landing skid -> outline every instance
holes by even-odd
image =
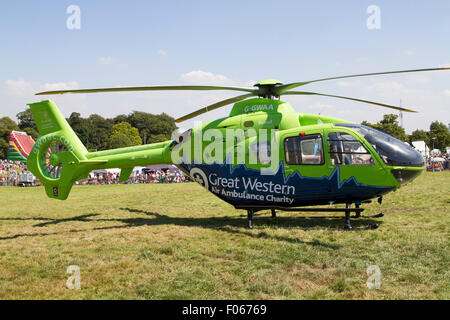
[[[366,218],[379,218],[384,217],[384,213],[382,212],[374,215],[359,215],[351,216],[351,218],[361,218],[359,217]]]
[[[272,218],[276,218],[276,211],[295,212],[345,212],[345,223],[343,229],[346,230],[365,230],[376,229],[380,225],[376,224],[362,227],[352,227],[350,221],[351,218],[380,218],[384,216],[382,212],[378,214],[365,216],[360,214],[366,209],[360,208],[358,204],[355,205],[355,208],[351,208],[349,203],[347,203],[345,208],[310,208],[296,207],[292,208],[282,207],[270,207]],[[267,207],[255,206],[250,208],[246,207],[238,207],[237,205],[236,209],[243,209],[247,210],[247,229],[253,229],[253,215],[258,211],[265,210],[269,209]],[[303,218],[322,219],[337,219],[335,218],[342,219],[342,217],[332,216],[311,216]],[[356,215],[351,216],[352,211]],[[337,228],[338,231],[341,228]]]

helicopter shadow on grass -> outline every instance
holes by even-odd
[[[119,222],[123,225],[101,227],[97,227],[90,229],[73,229],[68,231],[58,232],[27,233],[4,237],[0,237],[0,240],[8,240],[23,237],[48,236],[69,233],[118,229],[145,226],[170,225],[193,227],[198,227],[217,230],[235,234],[243,235],[254,238],[264,238],[293,243],[306,244],[314,246],[320,246],[334,250],[338,250],[341,246],[325,243],[317,240],[309,241],[304,241],[298,238],[294,238],[283,236],[268,234],[267,229],[272,230],[277,229],[310,231],[315,230],[342,230],[343,218],[337,217],[326,217],[330,219],[318,219],[318,217],[307,217],[303,216],[289,217],[279,217],[275,218],[267,217],[259,217],[254,220],[256,225],[253,230],[244,229],[245,220],[228,217],[193,218],[189,217],[172,217],[153,212],[138,209],[128,208],[121,208],[119,209],[133,213],[144,214],[152,218],[96,218],[100,214],[92,213],[69,218],[57,219],[43,217],[25,218],[0,218],[0,220],[31,221],[45,221],[32,226],[38,228],[69,222]],[[352,222],[357,226],[363,223],[371,223],[376,221],[370,219],[360,218]],[[260,216],[264,213],[259,213],[254,216]]]
[[[254,213],[254,230],[262,230],[265,228],[276,229],[312,231],[315,230],[343,230],[344,221],[344,217],[336,216],[290,216],[284,217],[279,215],[275,218],[271,218],[267,212],[262,212],[258,213]],[[175,218],[144,210],[128,208],[119,208],[133,213],[140,213],[152,216],[158,219],[154,224],[171,224],[185,226],[195,226],[207,228],[222,229],[226,227],[231,227],[244,228],[245,220],[228,217],[192,218]],[[379,222],[369,218],[359,218],[351,221],[356,226]],[[248,216],[241,213],[238,217],[246,218]]]

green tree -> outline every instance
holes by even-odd
[[[28,107],[25,111],[18,113],[16,116],[18,120],[18,127],[22,130],[24,131],[25,128],[31,128],[35,130],[37,133],[37,127],[31,112],[31,109]]]
[[[91,144],[90,141],[91,131],[92,133],[93,129],[90,125],[88,119],[82,118],[80,114],[81,113],[73,112],[67,120],[69,124],[80,139],[83,144],[89,149]]]
[[[119,115],[113,118],[112,120],[114,124],[117,124],[121,122],[129,122],[128,117],[127,115],[122,114],[120,115]]]
[[[25,132],[29,135],[35,140],[37,139],[39,135],[36,124],[32,115],[31,110],[29,107],[24,111],[19,113],[16,116],[18,120],[18,126],[21,131]]]
[[[113,149],[125,147],[133,145],[131,139],[126,135],[122,133],[118,133],[120,134],[113,135],[111,136],[110,141],[110,148]]]
[[[8,117],[2,117],[4,118],[0,118],[0,156],[1,160],[6,158],[9,147],[9,138],[11,131],[18,130],[19,130],[19,128],[15,121],[14,121]]]
[[[168,139],[166,134],[152,134],[147,140],[148,143],[154,143],[161,142],[169,140]]]
[[[89,127],[88,136],[88,141],[86,145],[88,149],[104,150],[108,148],[111,134],[111,129],[113,124],[111,119],[106,119],[97,114],[89,115],[88,122]]]
[[[166,114],[156,115],[144,112],[135,111],[128,116],[122,114],[110,119],[106,119],[98,115],[94,114],[84,119],[79,113],[75,112],[67,119],[68,122],[80,139],[83,144],[90,150],[104,150],[111,147],[112,126],[123,122],[128,123],[133,127],[137,129],[142,142],[147,143],[152,143],[169,140],[171,139],[172,132],[177,129],[174,119]],[[137,142],[127,140],[123,137],[114,137],[114,146],[130,145]]]
[[[409,141],[410,143],[414,141],[425,141],[426,144],[429,145],[429,135],[427,131],[418,129],[414,131],[413,131],[409,137]]]
[[[134,111],[128,118],[131,125],[139,130],[140,138],[146,143],[151,143],[163,141],[171,139],[171,135],[173,131],[177,129],[174,119],[166,114],[156,115],[144,112]]]
[[[73,112],[67,120],[69,124],[73,129],[88,150],[98,150],[98,151],[107,149],[109,146],[111,131],[113,124],[112,119],[106,119],[99,115],[95,114],[90,115],[88,118],[83,118],[78,112]]]
[[[111,136],[109,140],[109,144],[110,148],[118,148],[132,146],[141,145],[142,141],[139,135],[138,129],[133,127],[127,122],[121,122],[116,124],[112,127],[112,131]]]
[[[429,147],[432,148],[434,143],[434,148],[437,149],[443,150],[448,146],[450,146],[450,132],[447,126],[444,124],[438,121],[433,121],[430,126],[429,137],[429,143],[430,141]]]

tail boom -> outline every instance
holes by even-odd
[[[121,168],[120,181],[128,180],[134,166],[144,166],[152,164],[171,164],[170,149],[171,141],[145,145],[103,151],[90,153],[85,147],[57,107],[52,101],[47,100],[29,105],[40,134],[30,154],[27,163],[28,169],[44,184],[47,195],[51,198],[66,200],[75,181],[86,178],[92,170],[115,168]]]

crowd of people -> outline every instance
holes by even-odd
[[[172,172],[169,170],[137,170],[132,173],[129,178],[125,183],[128,184],[155,183],[176,183],[191,182],[190,178],[185,175],[179,171]],[[87,179],[78,182],[78,184],[84,185],[115,184],[119,184],[120,176],[119,172],[105,171],[107,170],[99,172],[92,172]]]
[[[41,185],[40,181],[35,178],[27,169],[26,164],[19,161],[4,160],[0,159],[0,186]],[[154,170],[149,170],[145,168],[133,171],[126,183],[127,184],[150,183],[176,183],[191,182],[190,178],[178,170],[172,171],[168,169]],[[76,184],[82,185],[119,184],[120,174],[120,170],[114,171],[103,170],[90,173],[88,178],[76,182]]]
[[[449,170],[450,168],[450,154],[444,153],[442,153],[436,156],[427,156],[426,159],[427,167],[426,171],[440,171]]]
[[[19,185],[21,181],[19,178],[28,178],[29,173],[25,164],[19,161],[3,160],[0,159],[0,186],[15,186]]]

